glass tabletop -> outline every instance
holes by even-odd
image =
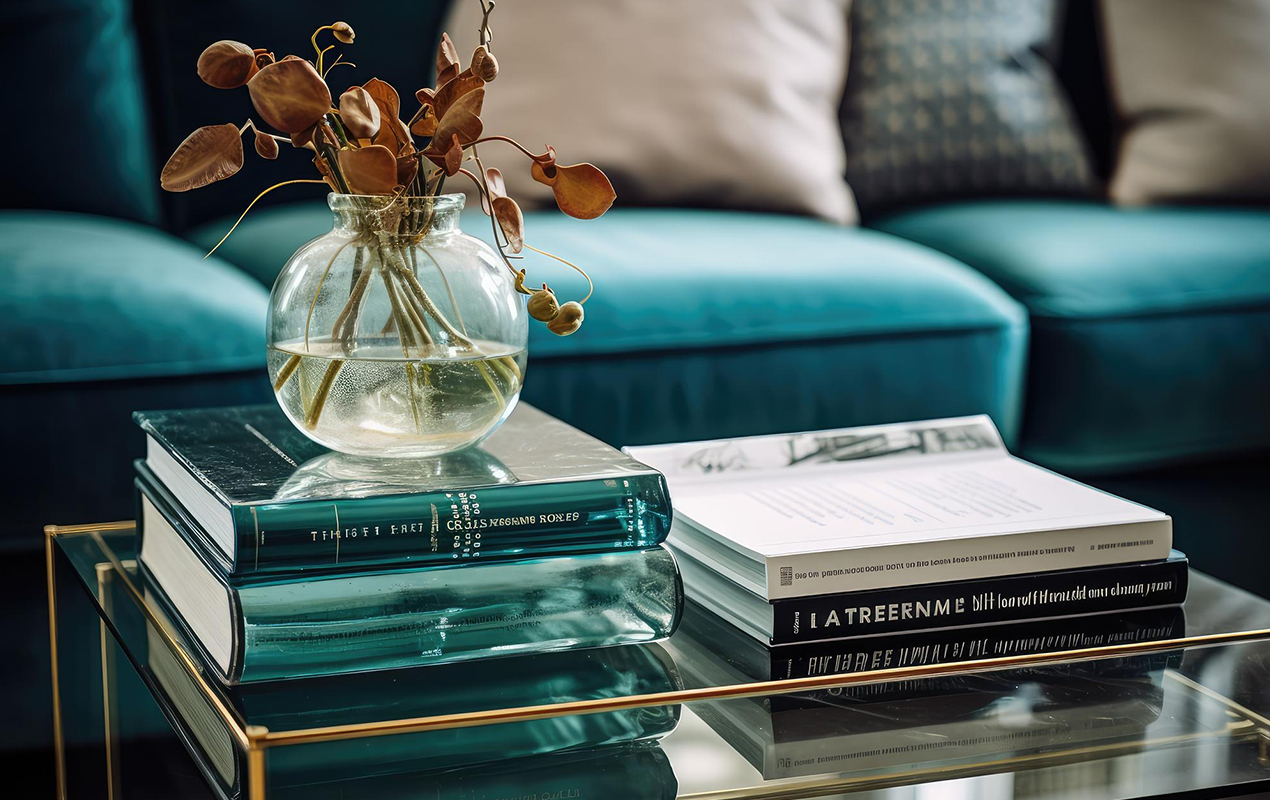
[[[1201,789],[1239,794],[1270,787],[1270,603],[1194,571],[1185,607],[898,636],[875,636],[823,645],[768,648],[690,603],[679,629],[667,642],[225,687],[205,668],[136,565],[136,533],[129,524],[49,529],[50,579],[62,604],[87,599],[101,622],[102,662],[113,681],[106,705],[155,704],[187,750],[214,797],[290,796],[619,797],[813,797],[854,792],[891,792],[941,781],[984,795],[1007,797],[1138,797]],[[54,643],[67,652],[73,631],[57,631],[57,607],[53,607]],[[117,706],[103,713],[115,725],[130,715]]]

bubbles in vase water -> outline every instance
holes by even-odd
[[[520,395],[527,351],[488,341],[476,341],[471,352],[456,352],[445,346],[412,347],[409,357],[403,356],[399,342],[362,343],[348,356],[335,342],[299,341],[269,347],[268,366],[271,380],[278,386],[280,376],[286,377],[276,394],[287,415],[311,437],[334,450],[365,455],[422,456],[457,450],[480,440],[506,418]]]

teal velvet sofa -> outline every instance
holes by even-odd
[[[525,215],[537,242],[594,266],[598,287],[581,334],[560,339],[533,328],[525,399],[614,444],[635,444],[987,413],[1020,455],[1166,509],[1178,518],[1177,539],[1198,566],[1259,591],[1270,546],[1252,522],[1270,440],[1270,210],[1217,208],[1120,210],[1101,203],[1052,200],[968,200],[901,211],[851,228],[776,214],[618,206],[600,220],[582,225],[542,211]],[[213,258],[202,257],[230,226],[250,190],[298,173],[296,160],[250,161],[242,177],[189,195],[160,195],[157,168],[186,133],[199,125],[243,118],[243,99],[205,89],[193,75],[193,59],[210,37],[267,40],[301,53],[308,46],[300,32],[343,16],[347,9],[325,0],[269,6],[239,0],[179,6],[155,0],[11,0],[0,13],[7,30],[21,30],[0,53],[11,76],[34,62],[50,65],[40,95],[39,119],[76,121],[44,125],[24,156],[9,160],[0,212],[0,428],[9,467],[1,489],[10,521],[1,535],[5,682],[27,689],[11,700],[18,723],[0,732],[0,751],[31,750],[49,742],[41,525],[132,518],[131,460],[144,446],[129,417],[133,409],[268,402],[263,324],[269,286],[290,252],[331,225],[323,202],[304,186],[253,212]],[[428,73],[432,48],[400,45],[435,35],[445,2],[398,6],[410,25],[373,17],[357,23],[359,40],[385,42],[382,77],[406,87]],[[1095,108],[1086,121],[1100,138],[1109,130]],[[486,230],[470,215],[467,230]]]

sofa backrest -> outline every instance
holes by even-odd
[[[64,210],[108,215],[147,222],[158,222],[160,205],[135,32],[130,21],[130,0],[5,0],[0,5],[0,28],[6,32],[0,51],[0,70],[5,75],[9,100],[6,127],[18,137],[5,159],[0,207]]]
[[[166,225],[177,230],[240,212],[260,190],[285,179],[315,176],[305,154],[284,148],[276,162],[256,158],[249,141],[243,173],[225,182],[182,194],[163,193],[158,186],[158,169],[184,137],[201,125],[242,122],[255,115],[245,91],[220,91],[202,83],[194,72],[198,54],[214,40],[228,38],[271,49],[280,57],[289,53],[312,56],[309,34],[317,27],[343,18],[357,30],[356,44],[336,50],[358,68],[338,67],[331,74],[333,91],[379,76],[403,93],[403,108],[412,108],[414,90],[431,80],[439,30],[451,0],[416,0],[410,3],[369,3],[361,7],[325,0],[221,0],[178,4],[168,0],[7,0],[0,8],[0,24],[13,33],[0,50],[0,61],[40,129],[21,156],[10,159],[1,207],[58,209],[102,214]],[[1089,143],[1097,170],[1106,178],[1111,163],[1114,131],[1098,36],[1098,0],[1067,0],[1065,24],[1057,65]],[[294,201],[323,194],[321,186],[301,185],[279,189],[261,203]]]
[[[217,0],[213,2],[177,3],[170,0],[132,0],[153,120],[156,162],[160,166],[188,133],[203,125],[231,122],[240,125],[249,117],[260,123],[245,89],[227,91],[213,88],[200,81],[194,69],[200,52],[215,40],[231,39],[272,50],[279,59],[290,53],[313,59],[310,36],[317,27],[341,20],[352,25],[357,36],[353,45],[339,47],[327,54],[327,64],[337,54],[358,67],[337,67],[329,74],[333,95],[376,76],[388,81],[402,94],[402,108],[409,114],[416,106],[414,92],[432,80],[439,31],[449,0],[421,0],[352,4],[330,0]],[[244,169],[231,179],[198,190],[163,196],[168,226],[180,230],[218,217],[240,213],[257,193],[280,180],[318,177],[308,154],[284,146],[276,162],[257,158],[248,136]],[[295,185],[276,190],[266,200],[285,202],[324,196],[325,190],[317,185]],[[333,41],[328,31],[321,36],[323,47]],[[157,171],[149,176],[157,187]]]

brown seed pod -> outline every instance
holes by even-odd
[[[348,23],[339,20],[332,25],[332,33],[337,40],[345,44],[354,44],[355,32]]]
[[[243,86],[257,70],[254,51],[244,43],[230,40],[221,40],[207,47],[200,56],[197,63],[197,73],[204,82],[216,88],[231,89]]]
[[[477,47],[472,56],[469,68],[472,74],[487,82],[493,81],[496,77],[499,69],[497,60],[484,45]]]
[[[558,314],[552,320],[547,323],[548,330],[557,335],[566,336],[575,332],[581,327],[584,317],[583,308],[581,304],[575,301],[570,301],[560,306]]]
[[[556,297],[552,291],[544,285],[542,289],[533,292],[528,301],[527,307],[530,316],[539,321],[549,322],[557,317],[560,307]]]

